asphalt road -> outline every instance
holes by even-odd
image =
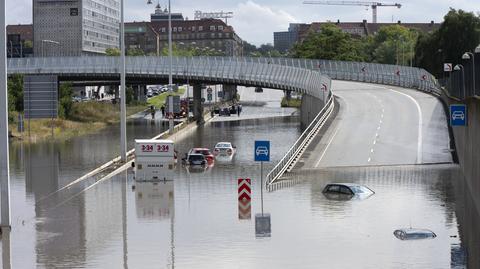
[[[334,81],[333,86],[334,94],[338,97],[340,108],[338,115],[322,138],[311,144],[307,152],[305,159],[301,160],[304,168],[313,168],[347,166],[391,165],[422,164],[452,162],[447,121],[443,106],[437,98],[428,94],[413,90],[395,87],[352,82]]]

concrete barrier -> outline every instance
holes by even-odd
[[[480,214],[480,133],[480,99],[476,98],[469,98],[465,100],[461,100],[453,97],[444,92],[442,99],[446,105],[457,104],[467,104],[467,115],[468,125],[465,127],[451,127],[455,143],[456,154],[464,176],[477,210]]]

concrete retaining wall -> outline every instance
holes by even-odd
[[[323,108],[324,106],[324,101],[322,100],[309,95],[303,94],[302,99],[300,110],[300,114],[301,128],[304,129],[307,127]]]
[[[465,101],[458,101],[444,96],[444,100],[448,104],[462,103],[467,105],[468,121],[468,127],[452,127],[458,159],[475,204],[478,210],[480,210],[480,99],[470,98]]]

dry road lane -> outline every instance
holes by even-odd
[[[388,86],[349,82],[335,81],[332,87],[335,95],[339,97],[340,109],[338,115],[323,137],[309,146],[305,159],[301,160],[304,168],[315,168],[345,166],[396,165],[438,163],[453,162],[449,150],[450,144],[446,116],[441,102],[433,96],[418,91]]]

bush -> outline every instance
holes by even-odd
[[[61,84],[59,90],[59,102],[58,113],[60,118],[66,119],[71,118],[72,114],[72,110],[73,104],[72,97],[73,93],[72,86],[69,82],[65,84]]]

